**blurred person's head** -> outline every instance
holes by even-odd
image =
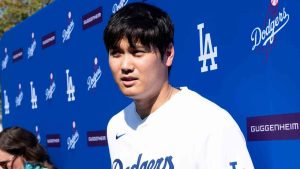
[[[7,128],[3,130],[0,134],[0,169],[26,169],[26,167],[31,166],[28,168],[38,166],[42,169],[44,168],[51,169],[55,169],[51,162],[49,157],[46,151],[39,143],[35,135],[31,133],[31,132],[19,127],[10,127],[12,128]]]

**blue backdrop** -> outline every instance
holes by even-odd
[[[175,1],[143,0],[144,2],[156,5],[167,11],[175,23],[175,58],[171,73],[170,81],[175,87],[187,86],[228,110],[240,126],[245,136],[255,168],[267,169],[299,168],[300,136],[300,81],[299,77],[300,53],[299,39],[300,35],[300,0],[282,0],[224,1],[220,0],[202,1],[197,0]],[[58,0],[53,3],[7,32],[0,41],[3,121],[4,127],[19,125],[35,133],[50,154],[53,161],[60,169],[81,168],[110,168],[110,163],[106,138],[106,127],[109,119],[131,101],[123,96],[113,81],[108,65],[108,57],[103,42],[102,32],[111,14],[133,0],[88,0],[84,1],[74,0]]]

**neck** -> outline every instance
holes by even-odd
[[[152,113],[154,112],[166,102],[176,93],[178,92],[178,89],[176,89],[170,85],[168,84],[167,84],[155,95],[146,99],[136,100],[134,101],[136,106],[136,110],[140,117],[143,119],[147,117]]]

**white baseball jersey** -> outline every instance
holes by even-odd
[[[113,169],[210,169],[254,169],[253,165],[247,149],[244,137],[238,126],[232,117],[226,111],[215,104],[196,93],[186,88],[184,88],[176,94],[148,117],[142,120],[136,111],[134,103],[132,103],[123,110],[114,116],[109,122],[107,130],[108,142],[112,166]]]

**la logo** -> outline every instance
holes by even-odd
[[[210,33],[206,33],[205,35],[204,44],[203,46],[203,33],[204,23],[202,23],[197,25],[197,29],[199,30],[200,40],[200,55],[198,58],[199,62],[203,62],[201,69],[201,72],[206,72],[208,71],[207,60],[211,60],[210,70],[214,70],[218,69],[218,65],[215,63],[215,59],[217,56],[217,47],[212,48],[211,37],[210,38]],[[204,50],[203,48],[204,46]]]

